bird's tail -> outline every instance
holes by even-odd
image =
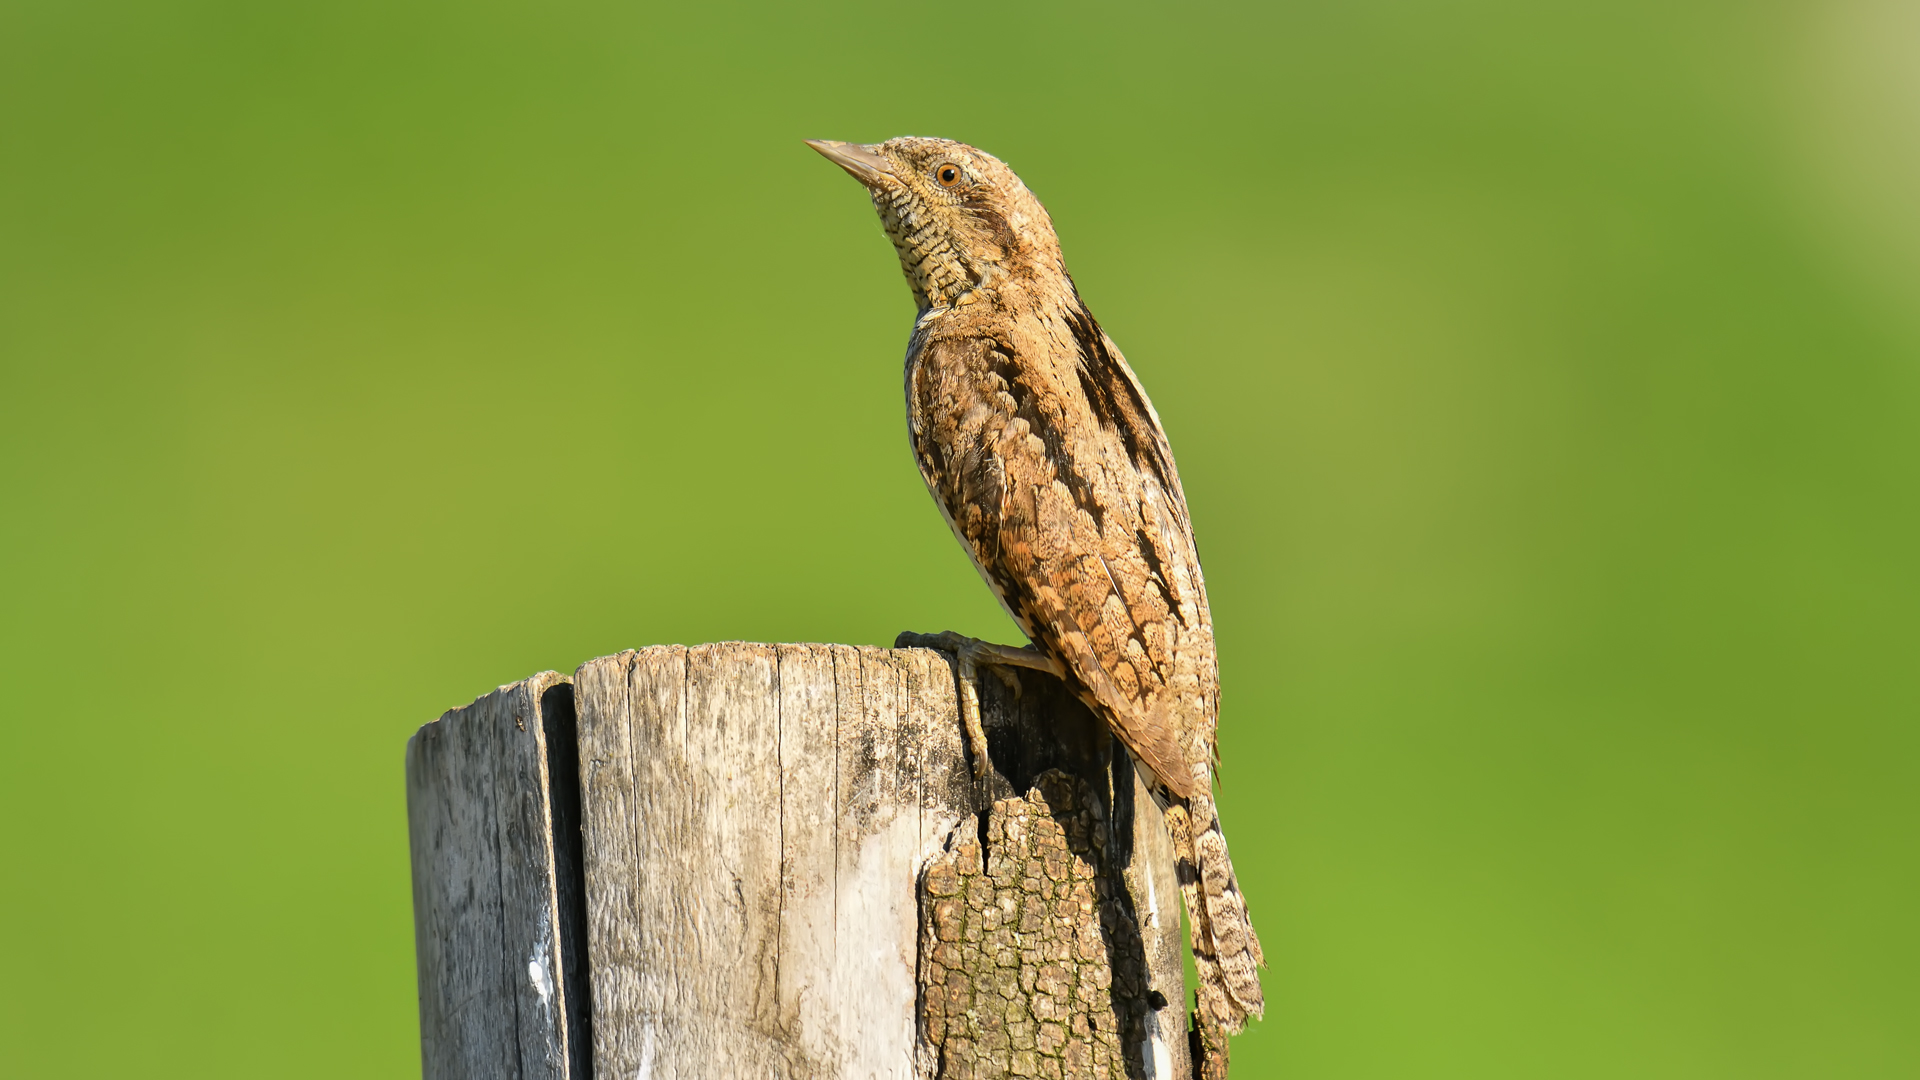
[[[1210,791],[1202,785],[1190,798],[1168,800],[1166,819],[1176,851],[1177,869],[1189,918],[1192,953],[1199,979],[1198,995],[1199,1029],[1210,1067],[1203,1067],[1203,1075],[1225,1077],[1225,1035],[1241,1031],[1248,1016],[1261,1017],[1265,1003],[1257,971],[1265,962],[1236,879]]]

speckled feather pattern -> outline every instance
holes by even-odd
[[[1203,1026],[1235,1032],[1264,1005],[1256,968],[1262,963],[1211,798],[1218,692],[1215,640],[1185,497],[1164,431],[1137,377],[1076,292],[1046,211],[1010,169],[989,154],[946,139],[898,138],[871,148],[890,168],[866,181],[920,310],[904,363],[911,445],[929,490],[976,567],[1014,620],[1037,646],[1063,663],[1070,683],[1157,781],[1165,797],[1193,932]]]

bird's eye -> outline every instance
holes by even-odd
[[[939,184],[943,187],[951,188],[959,183],[963,176],[959,167],[951,163],[942,163],[935,168],[934,175]]]

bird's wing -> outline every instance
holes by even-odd
[[[969,350],[971,357],[929,357],[940,370],[987,367],[994,375],[985,426],[970,437],[932,440],[960,450],[956,461],[934,462],[927,478],[983,574],[1032,634],[1065,665],[1126,745],[1177,794],[1188,797],[1196,788],[1195,767],[1211,757],[1217,679],[1211,626],[1184,500],[1164,434],[1133,375],[1089,315],[1079,311],[1031,356],[1014,356],[1014,345],[995,340],[927,341],[928,350]]]

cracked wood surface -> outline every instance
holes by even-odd
[[[552,805],[548,798],[547,717],[541,707],[549,689],[562,688],[560,709],[568,706],[563,675],[547,671],[494,692],[421,728],[407,745],[406,772],[424,1080],[461,1080],[479,1076],[525,1080],[569,1080],[587,1075],[568,1042],[585,1002],[573,1002],[576,1021],[571,1026],[558,932],[563,890],[557,886]]]
[[[591,1058],[594,1077],[655,1080],[707,1078],[1135,1077],[1188,1078],[1177,884],[1164,822],[1105,728],[1053,677],[1020,671],[1018,695],[989,675],[979,689],[994,772],[975,782],[960,727],[952,661],[930,650],[730,643],[630,651],[583,664],[572,682],[578,716],[579,835],[586,963],[569,969],[592,987]],[[933,882],[972,865],[976,875],[1030,862],[1015,849],[1041,842],[1080,892],[1053,898],[1049,935],[1088,951],[1078,1013],[1084,1034],[1100,1036],[1100,1054],[1068,1052],[1067,1026],[1051,1030],[1017,964],[1010,984],[1019,998],[949,1007],[941,989],[953,975],[997,988],[1007,981],[999,949],[978,970],[931,959]],[[539,1042],[493,1017],[459,1017],[458,1035],[495,1048],[469,1054],[464,1076],[521,1076],[493,1060]],[[538,769],[495,775],[495,802],[540,805],[515,791],[544,781]],[[514,932],[494,928],[492,941],[461,947],[517,955]],[[429,934],[450,928],[422,922],[423,1041]]]
[[[841,646],[726,644],[693,648],[657,647],[592,661],[579,671],[585,855],[598,1074],[606,1077],[912,1076],[917,1045],[915,876],[929,848],[969,811],[969,789],[952,781],[964,772],[952,670],[939,654]]]

